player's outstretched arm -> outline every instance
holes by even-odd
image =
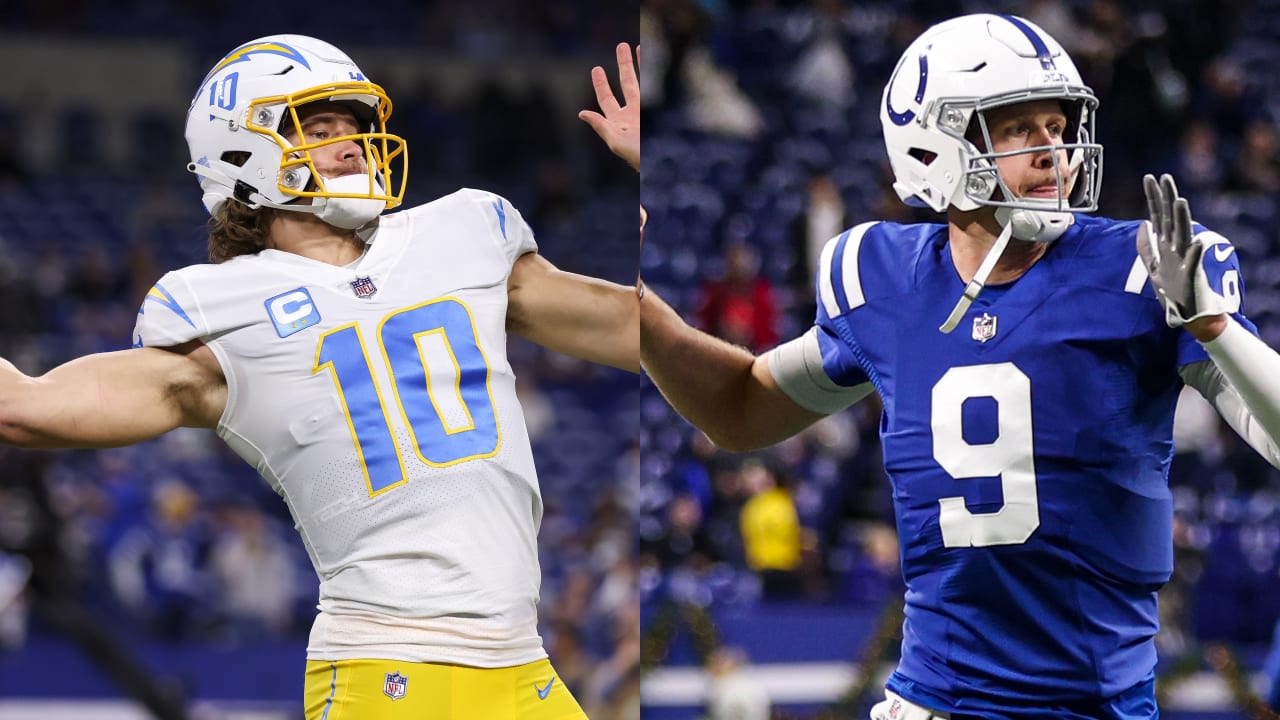
[[[28,377],[7,361],[0,360],[0,442],[27,448],[82,448],[123,446],[154,437],[180,426],[214,427],[225,404],[226,384],[210,351],[198,342],[174,349],[142,348],[85,356],[60,366],[39,377]]]
[[[759,356],[691,327],[655,293],[647,292],[641,303],[641,356],[644,368],[671,405],[689,422],[703,431],[718,446],[729,451],[743,451],[767,447],[791,436],[825,416],[800,406],[781,390],[771,373],[766,355]]]
[[[1184,381],[1201,392],[1236,431],[1268,461],[1280,468],[1280,385],[1274,380],[1280,376],[1280,356],[1230,315],[1240,311],[1240,292],[1224,278],[1219,283],[1222,291],[1216,290],[1205,269],[1205,250],[1212,248],[1216,257],[1226,247],[1225,257],[1230,257],[1230,245],[1211,233],[1194,234],[1188,201],[1179,196],[1173,177],[1164,174],[1159,180],[1148,174],[1143,180],[1151,218],[1138,232],[1138,250],[1166,313],[1167,325],[1184,328],[1202,344],[1212,362],[1212,367],[1190,365],[1182,370]]]
[[[634,288],[560,270],[536,253],[526,253],[515,262],[508,283],[507,329],[545,347],[574,357],[634,372],[640,371],[639,312]]]
[[[610,149],[638,172],[640,167],[640,92],[636,69],[639,59],[639,46],[635,51],[635,59],[633,63],[631,47],[626,43],[620,43],[616,49],[618,70],[623,103],[619,103],[610,85],[606,71],[600,66],[593,67],[591,74],[598,104],[603,114],[590,110],[582,110],[577,116],[589,125],[603,139]]]

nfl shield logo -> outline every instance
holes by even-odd
[[[407,677],[397,672],[391,673],[387,673],[383,693],[393,700],[398,700],[405,696],[407,689]]]
[[[983,343],[987,342],[995,336],[997,331],[997,318],[984,312],[980,317],[975,317],[973,323],[972,338],[977,341]]]
[[[362,277],[355,280],[350,283],[352,289],[355,295],[360,298],[366,298],[371,297],[378,291],[370,277]]]
[[[896,698],[894,698],[888,711],[888,715],[891,720],[897,720],[897,719],[901,713],[902,708],[902,704],[900,700]]]

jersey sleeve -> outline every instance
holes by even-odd
[[[769,370],[779,388],[798,405],[813,412],[828,414],[840,411],[867,396],[873,389],[869,382],[846,386],[834,382],[828,374],[820,341],[821,329],[815,326],[801,337],[778,346],[767,354]]]
[[[139,309],[133,336],[133,347],[169,347],[204,338],[209,334],[197,299],[191,286],[178,270],[165,274],[146,294]]]
[[[1245,290],[1237,252],[1228,239],[1197,224],[1195,239],[1206,246],[1201,259],[1210,288],[1225,297],[1234,295],[1240,299],[1239,311],[1232,315],[1243,327],[1256,336],[1258,332],[1256,325],[1244,315]],[[1177,365],[1182,366],[1211,359],[1197,340],[1184,328],[1179,332]]]
[[[856,386],[870,381],[869,377],[858,362],[856,354],[850,346],[830,325],[819,322],[817,326],[817,341],[821,354],[823,371],[837,385],[844,387]]]
[[[466,191],[469,201],[478,207],[484,220],[488,236],[500,248],[509,264],[513,264],[521,255],[538,250],[533,232],[519,211],[506,198],[491,192],[470,189]]]
[[[864,241],[876,223],[865,223],[849,229],[829,241],[821,253],[816,288],[817,298],[816,335],[822,358],[822,369],[837,386],[850,387],[869,382],[869,377],[858,362],[858,351],[852,333],[841,331],[841,324],[852,321],[849,315],[866,302],[862,280],[861,249]]]

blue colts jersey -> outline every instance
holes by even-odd
[[[1014,282],[986,288],[951,335],[938,330],[964,289],[951,260],[946,226],[868,223],[834,238],[823,253],[817,318],[825,371],[840,386],[872,381],[884,403],[881,430],[885,467],[891,479],[907,590],[903,658],[888,687],[908,699],[934,709],[976,713],[1051,701],[1084,701],[1112,696],[1147,679],[1155,664],[1156,592],[1172,573],[1172,506],[1167,484],[1179,366],[1208,359],[1189,333],[1169,328],[1134,247],[1138,223],[1081,216],[1029,271]],[[1226,293],[1240,292],[1238,262],[1226,239],[1204,255],[1212,284]]]

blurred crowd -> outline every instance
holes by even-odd
[[[1173,172],[1199,221],[1236,242],[1245,274],[1246,310],[1271,346],[1280,348],[1280,239],[1275,231],[1280,180],[1280,78],[1268,70],[1280,57],[1280,3],[1268,0],[1204,3],[1109,0],[929,0],[849,3],[838,0],[644,0],[641,19],[645,136],[642,194],[651,217],[642,265],[647,282],[700,327],[758,352],[803,332],[813,321],[817,255],[827,240],[864,219],[939,222],[938,215],[904,206],[893,192],[877,114],[883,85],[906,44],[933,22],[973,11],[1012,13],[1032,19],[1065,44],[1099,99],[1099,138],[1106,150],[1101,215],[1125,218],[1145,215],[1140,179],[1145,172]],[[801,601],[878,608],[902,596],[890,488],[880,460],[880,408],[873,397],[767,451],[735,456],[720,452],[671,412],[650,383],[642,397],[643,454],[640,509],[642,602],[657,605],[673,599],[713,608]],[[1171,483],[1176,509],[1177,572],[1162,607],[1167,619],[1160,648],[1173,655],[1206,641],[1266,644],[1280,607],[1255,601],[1280,589],[1280,475],[1227,428],[1193,391],[1179,406]]]
[[[62,36],[135,40],[179,40],[204,47],[215,54],[210,61],[248,39],[278,32],[295,32],[323,38],[341,47],[358,44],[426,49],[460,58],[481,57],[514,64],[520,58],[571,57],[619,42],[620,32],[634,33],[635,7],[604,10],[588,0],[548,0],[536,3],[502,0],[463,3],[452,0],[382,0],[355,13],[350,6],[327,1],[285,0],[251,7],[221,2],[138,0],[5,0],[5,30],[29,34],[44,33]]]
[[[143,643],[227,647],[282,640],[304,646],[317,601],[317,580],[282,500],[209,431],[180,430],[143,445],[106,451],[24,452],[0,447],[0,652],[18,652],[33,639],[78,633],[83,648],[111,642],[120,650]],[[592,64],[611,65],[614,43],[634,39],[634,10],[605,13],[588,2],[389,3],[390,16],[342,11],[343,22],[316,28],[294,22],[340,8],[324,3],[283,2],[254,7],[251,18],[224,4],[67,1],[5,3],[5,30],[141,42],[158,36],[190,39],[201,66],[189,69],[194,83],[220,54],[271,27],[312,33],[342,46],[359,60],[362,46],[395,44],[478,61],[514,64],[551,57],[581,65],[581,95],[568,103],[539,82],[523,88],[493,79],[448,97],[427,82],[403,88],[383,81],[396,106],[389,125],[414,150],[406,208],[463,187],[482,187],[510,198],[534,228],[542,252],[561,268],[626,282],[636,273],[634,255],[600,252],[601,239],[618,235],[618,218],[634,215],[637,177],[573,117],[595,103],[588,73]],[[84,353],[129,348],[137,310],[146,291],[166,270],[205,260],[205,220],[194,177],[185,173],[185,105],[129,119],[137,162],[122,167],[102,154],[106,110],[79,106],[46,119],[0,103],[0,356],[35,375]],[[634,539],[639,463],[635,376],[573,361],[513,337],[510,353],[534,446],[546,509],[539,542],[543,567],[542,632],[561,676],[593,718],[628,718],[638,692],[639,630]],[[59,164],[34,163],[19,137],[39,121],[56,123]]]

